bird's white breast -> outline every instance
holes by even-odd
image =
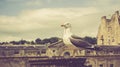
[[[65,44],[66,45],[72,45],[71,41],[70,40],[71,34],[67,34],[63,36],[63,41]]]
[[[70,28],[68,28],[64,30],[63,41],[65,44],[66,45],[72,45],[72,44],[69,38],[70,38],[72,34],[70,30]]]

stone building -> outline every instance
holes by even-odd
[[[78,48],[73,45],[69,45],[69,47],[67,44],[67,46],[62,42],[64,41],[59,41],[59,42],[49,45],[46,51],[46,55],[50,57],[56,56],[67,57],[71,57],[80,56],[84,56],[85,54],[85,50],[82,50]]]
[[[30,46],[26,45],[0,45],[0,57],[26,57],[39,56],[46,56],[46,46],[44,45],[28,45]]]
[[[118,11],[116,11],[115,14],[112,15],[111,19],[107,19],[106,16],[103,16],[101,19],[101,23],[99,29],[98,28],[97,42],[98,45],[120,45],[120,16]]]
[[[97,52],[93,55],[90,56],[92,57],[87,57],[87,60],[85,64],[90,67],[118,67],[120,66],[119,61],[120,63],[120,18],[118,10],[117,12],[116,10],[115,14],[112,15],[111,19],[107,19],[106,16],[104,16],[101,18],[101,22],[100,26],[98,30],[97,41],[97,46],[96,44],[97,50],[94,51]]]
[[[98,45],[97,48],[100,48],[94,52],[97,52],[93,54],[88,56],[86,55],[85,55],[87,59],[85,65],[89,67],[119,67],[120,66],[119,61],[120,63],[120,46],[112,45],[111,46],[107,45]],[[88,52],[91,53],[91,52],[92,51]]]

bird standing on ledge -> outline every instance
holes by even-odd
[[[69,23],[63,23],[65,24],[61,25],[61,27],[65,27],[64,28],[63,41],[66,46],[71,45],[73,45],[79,48],[81,48],[88,49],[86,48],[90,49],[88,48],[93,48],[91,44],[81,39],[83,38],[76,36],[71,33],[71,24]]]

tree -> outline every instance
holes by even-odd
[[[39,38],[38,37],[35,41],[36,44],[41,44],[41,39]]]
[[[45,44],[46,43],[50,43],[50,39],[45,38],[44,40],[43,38],[43,43]]]
[[[87,36],[82,39],[92,44],[97,44],[97,39],[95,37],[91,37]]]
[[[33,41],[31,41],[31,45],[34,45],[36,43]]]
[[[11,44],[16,45],[18,43],[15,41],[10,41]]]
[[[50,43],[53,43],[58,42],[59,38],[57,37],[51,37],[50,39]]]
[[[24,44],[28,41],[24,40],[21,40],[20,39],[19,44]]]

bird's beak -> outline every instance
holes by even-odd
[[[61,27],[64,27],[64,25],[61,25]]]

